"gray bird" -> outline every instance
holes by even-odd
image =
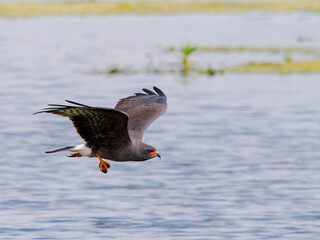
[[[146,93],[135,93],[135,95],[120,99],[114,108],[109,108],[93,107],[68,100],[65,101],[74,105],[68,105],[48,104],[49,107],[45,108],[33,114],[44,113],[51,113],[67,117],[71,120],[79,135],[84,139],[85,143],[79,145],[69,146],[44,153],[53,153],[63,151],[68,151],[75,152],[68,157],[80,157],[84,156],[91,157],[97,157],[100,161],[99,167],[102,172],[106,173],[111,165],[107,162],[102,160],[102,158],[115,161],[144,161],[156,157],[161,157],[155,148],[142,142],[143,135],[145,131],[153,121],[166,112],[167,106],[167,98],[163,91],[156,87],[153,87],[154,91],[146,89],[141,89]]]

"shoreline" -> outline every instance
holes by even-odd
[[[211,1],[190,1],[186,2],[172,1],[166,1],[156,0],[158,1],[120,2],[100,2],[96,1],[84,2],[51,2],[47,3],[33,2],[4,2],[0,3],[0,17],[24,17],[45,16],[68,15],[96,15],[119,14],[167,14],[190,13],[235,13],[258,12],[283,12],[308,11],[316,13],[320,13],[320,2],[311,0],[279,1],[265,1],[233,2]]]

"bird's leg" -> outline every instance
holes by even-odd
[[[107,162],[103,160],[102,159],[98,154],[96,155],[100,161],[99,166],[100,170],[104,173],[107,173],[108,172],[108,168],[110,168],[110,164]]]
[[[82,155],[78,153],[74,153],[74,154],[67,155],[67,157],[82,157]]]

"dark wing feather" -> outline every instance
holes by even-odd
[[[71,120],[78,133],[87,143],[89,147],[99,145],[111,145],[115,147],[120,147],[122,144],[126,144],[131,141],[128,132],[128,116],[126,113],[118,111],[113,109],[105,108],[92,107],[67,100],[67,102],[77,105],[77,106],[58,105],[50,104],[48,105],[51,107],[43,109],[44,110],[36,113],[44,112],[51,113],[67,117]]]
[[[167,99],[164,93],[158,87],[153,87],[155,92],[147,89],[143,89],[144,93],[136,93],[135,96],[130,96],[126,98],[120,99],[114,109],[125,112],[129,115],[128,127],[130,138],[136,140],[141,141],[145,131],[152,122],[160,116],[166,112],[167,106]]]

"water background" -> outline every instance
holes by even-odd
[[[156,74],[139,73],[114,75],[92,74],[92,69],[104,69],[114,65],[142,70],[148,67],[177,66],[181,65],[181,54],[165,51],[170,46],[196,45],[295,46],[319,47],[320,35],[314,26],[319,26],[320,16],[309,13],[279,14],[239,14],[153,16],[115,15],[109,16],[0,19],[0,137],[0,239],[190,239],[194,240],[221,239],[319,239],[320,233],[320,113],[319,74],[246,74],[228,73],[212,77],[196,74],[183,76],[178,73]],[[158,149],[163,159],[137,163],[133,162],[123,163],[111,162],[111,170],[105,175],[99,171],[97,158],[67,158],[64,153],[45,155],[44,151],[82,142],[67,118],[46,114],[35,116],[31,114],[50,103],[62,104],[68,99],[95,106],[113,107],[118,99],[155,85],[162,89],[168,96],[168,111],[151,126],[145,134],[144,141]],[[196,53],[190,57],[191,64],[207,67],[247,62],[251,59],[277,61],[286,57],[280,54],[220,53]],[[299,36],[306,36],[310,41],[298,42]],[[294,58],[303,59],[307,56],[296,54]]]

